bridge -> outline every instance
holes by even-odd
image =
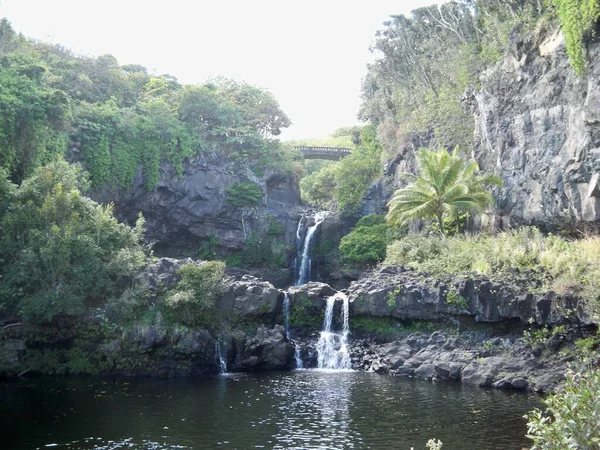
[[[326,147],[306,146],[295,146],[295,148],[303,154],[306,159],[319,159],[332,160],[337,161],[351,154],[351,148]]]

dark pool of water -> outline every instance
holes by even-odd
[[[258,375],[238,374],[202,379],[129,379],[75,378],[34,379],[0,384],[0,449],[160,449],[265,448],[292,449],[309,448],[332,449],[425,449],[426,440],[434,437],[444,442],[443,450],[518,449],[528,445],[523,414],[540,403],[538,398],[520,393],[486,390],[449,383],[436,384],[357,372],[296,371],[288,373],[271,373]]]

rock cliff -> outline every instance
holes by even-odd
[[[589,67],[584,77],[578,78],[569,65],[564,46],[564,38],[560,32],[532,33],[514,42],[503,60],[481,74],[479,88],[467,90],[463,98],[464,107],[473,114],[475,121],[473,155],[482,170],[499,173],[504,181],[504,187],[495,193],[497,208],[494,224],[502,227],[531,224],[550,230],[580,228],[598,229],[600,222],[600,42],[590,43],[588,54]],[[427,140],[416,137],[401,148],[396,156],[387,163],[384,178],[370,188],[363,204],[363,213],[384,212],[394,190],[402,184],[401,173],[416,171],[415,152],[421,146],[427,146]]]
[[[544,38],[531,34],[520,42],[515,43],[503,61],[481,75],[481,89],[470,93],[466,101],[471,107],[476,119],[475,138],[475,156],[483,170],[499,172],[506,183],[497,196],[498,214],[505,224],[534,224],[548,228],[560,228],[566,225],[589,224],[600,221],[600,43],[590,45],[588,56],[589,68],[585,76],[578,78],[570,67],[565,52],[564,39],[561,33],[556,32]]]
[[[94,199],[102,203],[114,202],[116,217],[130,223],[134,222],[141,211],[147,222],[147,238],[155,244],[155,252],[169,256],[190,254],[190,249],[197,249],[199,244],[214,236],[222,253],[230,253],[241,249],[251,234],[265,232],[271,218],[285,228],[283,240],[287,246],[294,246],[296,229],[301,212],[301,202],[298,184],[290,175],[276,169],[267,168],[261,176],[257,175],[246,165],[216,154],[196,155],[184,163],[181,175],[169,162],[163,162],[157,187],[150,191],[145,188],[141,170],[130,188],[117,191],[98,191],[91,194]],[[228,200],[228,190],[238,182],[253,182],[261,189],[263,196],[258,206],[243,208],[234,207]]]

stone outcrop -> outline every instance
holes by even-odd
[[[414,271],[410,271],[401,266],[386,266],[373,271],[351,285],[348,291],[353,315],[376,316],[391,316],[399,319],[422,320],[444,320],[450,318],[468,318],[478,322],[492,323],[517,321],[523,324],[535,324],[543,325],[565,323],[588,324],[589,318],[583,307],[584,303],[575,297],[558,295],[552,292],[531,293],[532,288],[540,287],[542,282],[535,273],[520,273],[516,272],[496,277],[489,277],[476,275],[456,277],[432,277]]]
[[[484,334],[468,333],[453,335],[437,331],[430,334],[412,333],[403,335],[392,342],[381,344],[365,341],[354,341],[351,350],[352,363],[355,369],[389,374],[394,376],[426,379],[434,381],[453,381],[476,386],[544,392],[553,391],[564,379],[564,375],[569,364],[575,360],[574,350],[558,351],[563,348],[567,348],[573,337],[566,334],[553,336],[549,341],[532,345],[519,336],[507,335],[503,337],[489,337]]]
[[[596,40],[589,45],[587,58],[589,62],[586,74],[579,79],[572,70],[565,52],[564,37],[558,32],[533,33],[514,41],[504,60],[480,74],[480,89],[468,89],[463,98],[464,107],[474,116],[475,124],[473,156],[483,171],[499,173],[504,181],[504,187],[495,191],[496,211],[484,219],[483,224],[473,223],[473,227],[500,227],[526,225],[535,225],[547,230],[559,230],[579,228],[600,230],[600,43]],[[416,152],[420,146],[429,146],[428,138],[417,137],[398,148],[398,154],[386,164],[384,177],[369,189],[362,206],[362,213],[385,213],[387,203],[396,189],[406,184],[401,174],[416,171]]]
[[[244,275],[239,279],[230,279],[227,283],[227,290],[223,295],[220,301],[220,307],[223,311],[234,314],[238,317],[244,317],[255,318],[281,310],[280,301],[280,291],[270,283],[249,275]]]
[[[115,216],[132,224],[141,211],[147,222],[147,239],[154,243],[156,253],[171,256],[190,254],[190,249],[197,249],[200,243],[215,237],[221,250],[225,253],[240,250],[249,236],[264,232],[273,218],[285,228],[283,240],[287,245],[294,246],[296,227],[302,211],[298,184],[292,176],[270,168],[265,169],[264,174],[258,176],[246,166],[210,153],[195,156],[184,162],[181,175],[171,163],[163,162],[157,186],[149,192],[145,187],[140,169],[132,187],[117,191],[98,191],[91,194],[93,199],[103,203],[114,202]],[[227,190],[239,182],[251,181],[261,188],[264,196],[259,206],[250,208],[235,208],[228,200]]]
[[[590,63],[585,76],[578,78],[570,67],[565,51],[563,35],[557,31],[547,36],[530,34],[520,42],[515,42],[503,61],[481,75],[481,89],[468,94],[465,102],[470,104],[476,120],[475,139],[475,156],[483,170],[499,172],[506,183],[497,196],[498,213],[505,224],[534,224],[547,228],[561,228],[568,224],[597,224],[600,219],[600,46],[597,42],[590,45],[587,58]]]
[[[285,335],[285,330],[281,325],[277,325],[271,329],[264,327],[259,327],[255,335],[245,340],[243,347],[243,351],[239,353],[235,360],[233,367],[238,370],[273,370],[290,369],[294,367],[294,347],[287,339]]]

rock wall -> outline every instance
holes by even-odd
[[[156,253],[169,256],[190,255],[190,249],[197,248],[199,243],[215,236],[222,251],[226,254],[241,249],[247,239],[254,232],[264,232],[271,216],[285,228],[284,242],[294,247],[296,227],[301,213],[301,203],[298,183],[289,175],[268,167],[261,177],[252,172],[249,167],[215,154],[194,156],[185,162],[180,175],[170,163],[163,162],[158,185],[151,191],[146,190],[140,170],[132,187],[119,191],[98,191],[92,194],[94,200],[105,203],[114,202],[116,217],[133,224],[141,210],[147,222],[147,237],[155,246]],[[254,182],[263,190],[263,201],[258,207],[238,209],[227,202],[227,190],[242,180]]]
[[[564,38],[560,32],[528,34],[514,43],[502,61],[480,74],[480,89],[468,89],[463,98],[464,105],[473,115],[475,120],[474,145],[473,155],[482,170],[499,173],[504,181],[504,187],[494,193],[497,202],[496,211],[490,225],[503,227],[533,224],[548,230],[583,228],[600,230],[600,44],[597,40],[589,45],[588,57],[589,65],[587,73],[579,79],[569,65],[564,46]],[[384,178],[370,188],[363,204],[363,213],[384,212],[394,190],[403,185],[401,173],[416,171],[416,151],[421,146],[427,146],[427,139],[416,137],[400,147],[396,156],[387,163]]]
[[[503,224],[534,224],[548,228],[561,228],[566,225],[593,224],[597,227],[600,220],[600,42],[590,45],[588,55],[589,67],[585,76],[578,78],[570,67],[565,53],[564,38],[561,33],[555,32],[545,38],[532,34],[512,46],[504,61],[481,75],[481,89],[470,93],[465,100],[471,107],[476,119],[474,155],[483,170],[499,172],[504,180],[505,186],[497,195],[497,211]]]

